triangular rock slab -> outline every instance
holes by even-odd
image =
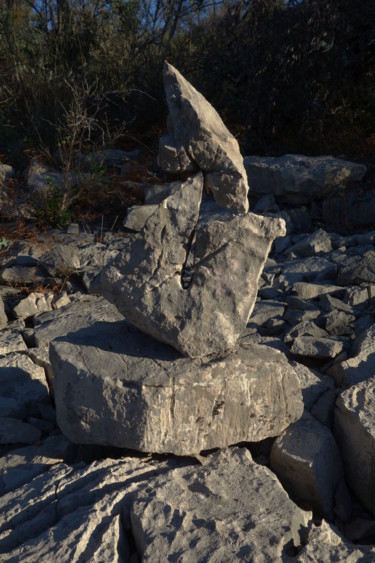
[[[185,355],[193,358],[225,352],[234,346],[250,315],[256,299],[259,278],[274,238],[285,234],[285,222],[280,219],[264,217],[252,214],[235,215],[226,210],[222,210],[210,219],[199,221],[203,186],[203,178],[200,173],[181,184],[181,188],[158,205],[139,234],[125,242],[123,250],[102,272],[91,291],[98,291],[118,308],[125,317],[140,329],[157,339],[173,346]],[[194,245],[193,275],[187,288],[183,287],[183,275]]]
[[[168,123],[169,135],[165,136],[160,139],[158,162],[160,166],[166,170],[174,173],[199,170],[205,174],[206,187],[213,193],[216,202],[220,205],[240,213],[248,211],[248,185],[247,176],[237,141],[229,131],[216,111],[211,105],[172,65],[165,63],[164,68],[164,81],[167,101],[169,110]]]
[[[257,441],[279,434],[302,415],[303,405],[297,374],[281,352],[264,347],[250,344],[244,338],[232,356],[207,363],[182,357],[172,348],[162,344],[142,333],[136,332],[123,321],[118,323],[98,323],[98,328],[92,327],[75,339],[74,335],[52,342],[50,346],[50,359],[52,368],[58,425],[64,434],[75,443],[109,445],[147,452],[162,452],[180,455],[191,455],[207,449],[222,447],[244,441]]]

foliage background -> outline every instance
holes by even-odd
[[[33,155],[42,153],[52,158],[58,152],[70,160],[73,151],[102,146],[124,147],[156,137],[165,124],[166,108],[162,83],[162,67],[164,58],[175,65],[211,102],[240,141],[244,154],[282,154],[288,152],[315,154],[329,153],[363,161],[369,165],[373,164],[375,141],[375,3],[371,0],[244,0],[2,0],[0,7],[0,152],[6,161],[15,165],[25,164]]]

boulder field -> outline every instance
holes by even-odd
[[[374,333],[375,321],[375,230],[348,233],[325,224],[323,211],[339,192],[363,181],[364,167],[331,157],[309,158],[294,154],[278,159],[242,158],[237,143],[209,103],[168,63],[164,69],[168,116],[168,134],[160,140],[158,165],[175,176],[164,184],[147,187],[144,205],[129,209],[122,229],[89,234],[77,224],[0,247],[0,561],[8,562],[92,561],[97,562],[176,561],[313,562],[338,561],[375,562],[375,428],[374,424],[375,390]],[[33,165],[30,182],[34,191],[47,180]],[[13,170],[0,167],[0,180],[5,186]],[[117,150],[113,156],[116,165],[129,157]]]

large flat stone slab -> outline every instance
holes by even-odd
[[[236,212],[248,212],[248,186],[246,173],[237,141],[228,130],[218,114],[212,106],[172,65],[165,63],[164,70],[164,81],[167,101],[169,110],[168,123],[169,135],[162,137],[160,141],[158,160],[160,166],[173,173],[200,170],[205,174],[205,185],[212,193],[217,203]]]
[[[168,452],[180,455],[196,454],[203,450],[230,445],[243,441],[258,441],[270,436],[277,436],[291,423],[301,416],[303,409],[302,397],[297,374],[281,352],[249,343],[244,339],[231,356],[206,363],[181,357],[174,349],[164,345],[141,333],[130,332],[127,323],[101,323],[79,336],[52,342],[50,346],[50,359],[52,368],[58,424],[65,435],[75,443],[111,445],[149,452]]]
[[[202,204],[203,176],[198,174],[181,184],[181,188],[161,202],[147,221],[141,233],[128,240],[117,258],[106,267],[90,289],[99,292],[117,307],[120,312],[140,329],[158,339],[173,346],[187,356],[196,357],[225,352],[234,346],[247,321],[255,303],[260,275],[274,238],[285,234],[284,220],[250,214],[236,215],[215,205]],[[189,282],[185,284],[184,275],[189,268],[190,272]]]

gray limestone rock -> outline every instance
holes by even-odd
[[[181,184],[180,189],[160,203],[140,234],[127,241],[118,257],[103,270],[92,291],[98,291],[118,308],[125,317],[143,331],[162,341],[172,345],[187,356],[196,357],[225,352],[234,346],[238,337],[246,324],[255,302],[259,277],[274,238],[285,233],[282,220],[263,217],[252,214],[235,215],[214,205],[215,213],[210,212],[205,215],[205,206],[201,204],[203,185],[202,175],[198,174]],[[191,274],[186,285],[184,275],[190,270]]]
[[[300,256],[313,256],[320,253],[329,253],[332,249],[332,237],[322,229],[319,229],[310,235],[305,236],[299,241],[288,249],[290,253],[293,252]]]
[[[2,299],[0,295],[0,330],[6,327],[8,322],[8,320],[7,316],[5,312],[4,304]]]
[[[58,435],[50,437],[36,445],[15,449],[0,458],[0,507],[4,507],[1,497],[7,493],[14,491],[23,485],[30,483],[34,477],[43,473],[49,469],[49,467],[62,462],[65,458],[70,456],[74,448],[73,444],[60,433]],[[1,535],[0,537],[0,546],[1,544]]]
[[[181,357],[173,348],[164,345],[141,333],[129,332],[129,324],[123,323],[101,323],[83,333],[52,342],[50,346],[50,358],[54,379],[54,389],[58,424],[65,435],[75,442],[118,446],[148,452],[169,452],[180,455],[190,455],[205,450],[245,441],[258,441],[278,434],[302,414],[303,404],[297,376],[283,354],[264,346],[253,345],[242,338],[239,346],[231,356],[206,363]]]
[[[298,554],[296,558],[295,557],[285,560],[285,563],[291,563],[295,561],[299,563],[323,563],[334,562],[357,563],[373,563],[375,559],[375,548],[371,546],[360,545],[356,545],[345,540],[337,528],[323,520],[319,526],[314,525],[310,531],[306,544]]]
[[[338,281],[343,284],[350,285],[358,284],[367,282],[371,283],[375,283],[375,251],[369,250],[362,256],[358,257],[358,259],[350,263],[339,268],[338,275]]]
[[[5,330],[0,333],[0,355],[4,355],[19,351],[26,351],[27,347],[23,338],[21,334],[18,330]]]
[[[292,497],[311,509],[318,515],[332,518],[333,512],[335,491],[339,481],[343,474],[343,470],[339,452],[333,436],[328,428],[322,425],[306,411],[304,415],[297,421],[291,425],[277,438],[272,447],[270,461],[272,470],[276,473],[284,487]]]
[[[318,372],[313,370],[302,364],[295,362],[291,362],[298,376],[299,382],[302,392],[305,409],[310,411],[318,400],[328,391],[332,391],[334,386],[332,379],[329,376],[323,375]]]
[[[32,481],[0,498],[0,557],[3,563],[18,561],[28,563],[58,561],[92,561],[96,563],[121,563],[132,561],[127,532],[130,528],[129,509],[136,490],[147,487],[150,480],[158,474],[172,470],[177,465],[172,461],[156,462],[134,458],[115,460],[110,458],[87,466],[83,464],[72,466],[61,464],[53,465],[49,470],[35,477]],[[110,559],[100,559],[104,554],[110,554]],[[119,528],[119,516],[121,523]]]
[[[375,482],[374,478],[375,456],[375,425],[374,421],[375,403],[375,377],[351,387],[342,393],[337,400],[335,414],[335,436],[341,452],[348,483],[350,487],[369,511],[375,516]]]
[[[278,481],[269,469],[254,463],[249,452],[244,449],[235,448],[220,451],[210,456],[203,467],[177,469],[172,473],[154,478],[148,492],[140,490],[136,496],[131,509],[131,526],[140,559],[145,562],[162,561],[208,561],[212,562],[235,561],[262,562],[283,560],[290,544],[296,547],[302,545],[302,535],[311,524],[311,514],[300,509],[290,500]]]
[[[291,204],[298,205],[309,203],[316,199],[324,199],[338,187],[343,187],[352,181],[360,181],[366,173],[366,166],[346,161],[330,156],[313,157],[301,155],[288,155],[280,157],[264,157],[250,156],[243,158],[252,194],[259,197],[269,192],[271,185],[273,195]]]
[[[16,417],[23,418],[27,415],[38,414],[38,403],[48,404],[49,400],[48,388],[44,370],[40,367],[34,364],[30,358],[26,355],[15,351],[0,358],[0,416],[5,417]]]
[[[336,357],[344,348],[344,344],[342,341],[331,338],[316,338],[312,336],[300,336],[295,339],[291,348],[291,353],[293,354],[310,357],[318,359],[326,360]]]
[[[80,300],[56,310],[42,314],[35,318],[35,336],[36,342],[38,347],[48,346],[49,342],[58,337],[67,335],[98,322],[115,322],[124,318],[118,311],[115,306],[111,304],[102,297],[90,296],[85,296]]]
[[[285,343],[292,342],[299,338],[309,336],[307,337],[322,338],[328,336],[328,334],[325,330],[321,328],[313,321],[304,321],[297,324],[285,333],[284,338]]]
[[[10,417],[0,417],[0,444],[31,444],[39,440],[41,436],[41,432],[35,427],[18,419]]]
[[[123,225],[126,229],[139,232],[144,227],[146,222],[156,209],[156,205],[137,205],[137,206],[128,207],[126,216],[124,220]]]
[[[46,312],[52,310],[52,302],[54,297],[52,293],[45,294],[36,292],[32,292],[25,298],[20,301],[13,309],[13,313],[16,318],[25,318]]]
[[[340,393],[341,389],[329,389],[318,399],[311,409],[311,413],[317,421],[326,426],[331,430],[333,430],[334,416],[334,412],[336,404],[337,396]]]
[[[299,297],[307,300],[316,298],[324,294],[338,294],[343,293],[343,288],[337,285],[323,284],[301,282],[294,283],[293,288],[293,292]]]
[[[354,331],[352,323],[356,320],[354,315],[343,311],[334,310],[321,317],[324,323],[325,329],[331,336],[337,336],[352,335]]]
[[[60,463],[0,498],[0,556],[3,563],[18,561],[29,563],[37,561],[92,561],[96,563],[123,563],[127,561],[166,561],[175,558],[182,561],[231,561],[235,555],[239,560],[254,561],[282,561],[290,549],[300,548],[311,524],[311,513],[302,511],[291,501],[271,471],[253,462],[248,450],[236,448],[218,452],[209,456],[203,468],[192,460],[169,460],[161,461],[130,457],[116,460],[108,459],[87,465],[68,466]]]
[[[160,166],[170,172],[184,172],[198,170],[204,172],[206,187],[212,192],[216,202],[222,206],[241,213],[248,211],[248,186],[246,173],[237,141],[228,130],[218,114],[205,98],[170,64],[165,63],[164,70],[164,82],[169,111],[168,122],[169,135],[160,139],[160,143],[158,161]]]
[[[357,337],[352,346],[352,357],[334,365],[329,371],[329,375],[333,377],[338,385],[345,387],[349,387],[373,377],[375,374],[375,325],[373,324]]]

